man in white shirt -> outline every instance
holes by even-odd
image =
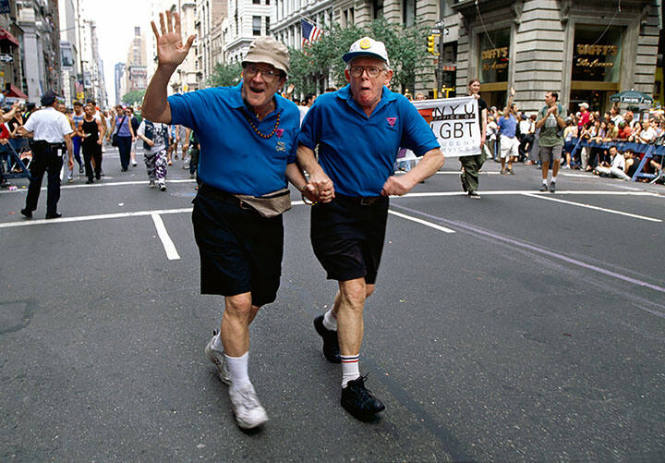
[[[605,167],[599,166],[594,169],[594,173],[598,175],[614,177],[620,178],[624,180],[632,180],[626,173],[626,165],[624,155],[618,152],[616,145],[612,145],[609,149],[609,153],[611,157],[611,167]]]
[[[32,212],[36,210],[44,173],[48,172],[47,202],[46,219],[53,219],[62,216],[57,211],[57,205],[60,195],[60,172],[63,162],[62,153],[59,149],[63,142],[66,143],[69,167],[73,168],[73,151],[71,138],[73,130],[66,116],[55,109],[58,103],[56,94],[49,90],[40,98],[43,109],[33,113],[24,126],[19,128],[19,134],[23,136],[33,136],[33,158],[30,166],[31,178],[27,195],[25,208],[20,211],[27,218],[32,218]]]
[[[651,125],[650,120],[645,118],[642,124],[642,131],[640,132],[636,141],[638,142],[647,144],[653,142],[656,137],[656,133],[655,129]]]

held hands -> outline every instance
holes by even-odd
[[[309,183],[307,185],[307,190],[309,191],[311,185],[315,200],[322,203],[329,203],[334,199],[335,195],[333,182],[331,180],[322,170],[320,173],[312,174],[309,179]]]
[[[185,44],[182,44],[180,14],[167,11],[164,13],[160,13],[160,30],[159,32],[154,21],[150,21],[156,39],[158,60],[159,65],[175,68],[183,62],[187,55],[196,35],[189,36]]]

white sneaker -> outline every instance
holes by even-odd
[[[251,429],[260,426],[269,420],[265,410],[261,405],[256,395],[253,385],[249,383],[238,388],[230,387],[229,394],[233,410],[238,426],[243,429]]]
[[[213,331],[213,335],[211,339],[204,349],[206,355],[213,364],[217,367],[219,379],[225,384],[230,386],[232,383],[231,377],[226,364],[223,350],[217,350],[214,348],[215,340],[219,335],[217,331]]]
[[[163,182],[159,182],[159,187],[161,191],[166,191],[167,188],[165,183]]]

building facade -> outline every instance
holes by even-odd
[[[200,0],[196,0],[195,9],[195,20],[194,25],[197,38],[194,46],[196,54],[195,63],[197,74],[197,84],[200,88],[205,87],[210,77],[215,65],[212,58],[213,42],[213,30],[216,23],[222,21],[226,18],[229,5],[241,0]]]
[[[49,89],[59,93],[62,91],[60,68],[60,43],[58,2],[42,0],[25,0],[20,2],[14,2],[16,23],[21,33],[18,38],[23,70],[23,87],[30,101],[38,102],[42,93]]]
[[[60,37],[60,57],[62,89],[65,100],[70,106],[72,101],[82,97],[79,79],[81,72],[81,63],[79,54],[78,39],[78,33],[79,23],[77,19],[79,16],[78,6],[76,0],[59,0],[59,7]]]
[[[271,35],[272,27],[271,18],[274,8],[274,0],[229,0],[227,6],[227,16],[222,25],[222,35],[225,62],[241,62],[253,40],[257,37]]]
[[[27,98],[26,89],[24,85],[23,63],[20,42],[20,38],[22,35],[22,31],[16,22],[16,5],[15,1],[11,1],[0,12],[0,90],[3,90],[9,96],[17,98]]]
[[[560,101],[572,111],[576,111],[580,102],[588,102],[592,109],[604,111],[610,107],[609,96],[620,91],[635,89],[649,94],[653,93],[661,18],[657,0],[619,2],[591,0],[582,3],[567,0],[485,1],[454,0],[451,5],[458,14],[457,74],[456,79],[458,90],[465,89],[468,79],[478,77],[481,83],[481,94],[490,105],[503,106],[508,90],[512,86],[516,91],[516,102],[524,111],[535,111],[541,109],[545,91],[559,91]]]

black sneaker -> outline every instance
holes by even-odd
[[[353,416],[361,420],[369,419],[386,408],[384,404],[372,394],[369,390],[365,388],[364,383],[367,377],[362,376],[354,380],[348,382],[346,387],[342,389],[341,402],[342,407],[346,410]]]
[[[56,212],[54,213],[46,214],[45,219],[49,219],[48,220],[52,219],[56,219],[62,217],[62,214]]]
[[[329,330],[323,325],[323,315],[314,318],[314,326],[317,332],[323,339],[323,354],[328,361],[332,363],[341,363],[340,352],[337,335],[337,331]]]
[[[24,208],[26,209],[21,209],[20,212],[24,217],[28,218],[32,218],[32,211],[28,210],[30,209]]]
[[[472,199],[481,199],[481,196],[475,191],[469,191],[468,193],[468,197]]]
[[[548,191],[548,187],[547,184],[543,183],[540,188],[541,193],[542,192],[544,192]]]
[[[554,193],[555,193],[556,189],[556,182],[552,181],[550,184],[549,188],[549,192]]]

